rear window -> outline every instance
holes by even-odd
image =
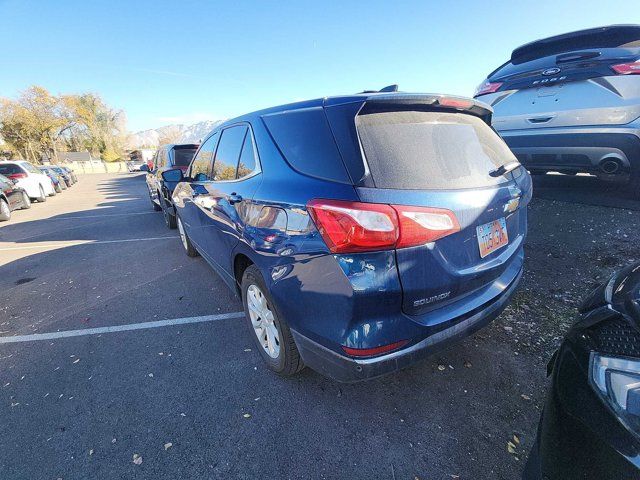
[[[334,139],[322,107],[312,108],[280,112],[276,114],[265,115],[263,119],[270,133],[286,160],[292,168],[303,174],[318,178],[330,180],[342,183],[351,183]]]
[[[197,146],[192,148],[175,148],[173,154],[173,165],[179,167],[185,167],[190,164],[197,149]]]
[[[0,162],[0,174],[4,175],[8,175],[20,173],[23,173],[22,169],[17,165],[13,164],[5,164]]]
[[[400,111],[360,115],[356,117],[356,126],[373,180],[377,188],[404,189],[457,189],[481,187],[505,182],[504,176],[492,177],[488,173],[503,165],[518,161],[502,140],[482,119],[471,115],[441,112]]]

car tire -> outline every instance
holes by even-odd
[[[5,199],[0,199],[0,221],[6,221],[10,220],[11,216],[11,211],[9,205]]]
[[[58,183],[58,184],[54,186],[54,189],[55,193],[61,193],[62,191],[62,186],[61,188],[60,183]]]
[[[162,209],[162,207],[160,205],[153,201],[152,197],[151,196],[151,192],[149,196],[154,211],[161,211]],[[158,193],[158,197],[159,199],[159,195]]]
[[[36,201],[40,203],[46,202],[47,198],[43,187],[41,186],[43,185],[39,185],[39,190],[40,196],[35,198]]]
[[[22,194],[22,209],[30,209],[31,207],[31,200],[27,193],[23,191]]]
[[[172,213],[173,207],[167,204],[167,203],[164,199],[164,197],[160,197],[161,207],[166,226],[170,229],[177,229],[177,223],[175,213],[176,212]]]
[[[259,352],[263,360],[269,369],[283,376],[291,376],[301,371],[305,366],[296,345],[289,327],[284,319],[278,314],[277,310],[259,269],[254,265],[250,265],[244,272],[241,284],[241,291],[246,321]]]
[[[182,244],[184,248],[186,254],[190,257],[196,257],[200,255],[190,240],[185,230],[181,220],[178,216],[177,218],[177,227],[178,228]]]

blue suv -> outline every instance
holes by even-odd
[[[267,367],[283,375],[292,375],[306,366],[340,381],[356,381],[395,371],[485,326],[503,310],[518,284],[523,268],[523,246],[527,229],[527,205],[531,197],[531,178],[491,127],[491,108],[471,99],[439,95],[398,93],[393,87],[381,91],[318,99],[271,108],[229,120],[212,131],[201,145],[185,175],[178,169],[163,172],[166,181],[179,181],[173,195],[182,244],[189,256],[201,255],[242,298],[248,325]]]

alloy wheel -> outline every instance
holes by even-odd
[[[275,324],[274,314],[269,307],[267,300],[263,293],[257,285],[253,284],[247,288],[247,303],[250,319],[256,335],[261,345],[269,356],[274,359],[279,357],[280,352],[280,340],[278,330]]]
[[[185,232],[180,218],[177,219],[177,224],[181,241],[185,250],[188,250],[188,246]]]

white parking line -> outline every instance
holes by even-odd
[[[78,241],[62,242],[55,244],[32,245],[28,245],[13,247],[8,247],[0,248],[0,251],[8,251],[28,249],[57,248],[72,246],[117,243],[131,242],[153,240],[176,239],[180,237],[176,236],[163,236],[161,237],[155,237],[141,238],[127,239],[111,240],[93,241],[89,240],[85,241]]]
[[[151,214],[156,215],[159,213],[151,211],[149,212],[134,212],[114,214],[94,215],[83,215],[60,217],[48,217],[39,220],[61,220],[73,219],[96,218],[115,217],[122,216],[145,215]]]
[[[48,340],[72,337],[92,335],[125,331],[156,328],[168,326],[209,322],[221,320],[240,318],[244,316],[244,312],[233,312],[223,314],[181,318],[139,323],[122,325],[74,330],[37,334],[4,337],[0,337],[0,344],[6,344],[24,342]]]

